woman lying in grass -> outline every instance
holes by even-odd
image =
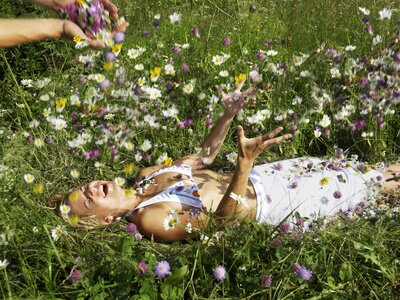
[[[185,156],[173,162],[170,166],[158,165],[142,169],[137,176],[134,189],[123,189],[114,182],[100,181],[93,181],[63,196],[53,198],[58,202],[58,209],[65,219],[90,227],[109,225],[117,218],[122,217],[135,224],[141,233],[158,241],[172,241],[195,237],[199,231],[205,228],[212,217],[213,222],[222,225],[234,221],[242,221],[249,218],[261,223],[278,224],[286,220],[293,220],[295,215],[307,219],[322,216],[331,216],[340,212],[360,209],[379,191],[390,192],[400,188],[392,174],[393,170],[400,171],[400,165],[392,165],[387,168],[392,171],[383,173],[359,163],[342,159],[327,161],[315,158],[298,158],[253,167],[254,160],[267,148],[281,143],[290,138],[290,134],[279,135],[282,130],[281,126],[267,134],[253,138],[245,137],[243,128],[238,125],[238,157],[235,172],[220,174],[204,168],[214,160],[220,150],[233,119],[240,109],[245,106],[243,98],[254,96],[251,88],[241,93],[242,82],[232,95],[221,92],[225,109],[224,113],[201,145],[202,153]]]

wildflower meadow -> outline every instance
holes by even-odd
[[[254,0],[173,0],[157,1],[115,0],[120,15],[130,24],[126,31],[111,36],[103,29],[110,20],[78,16],[74,6],[57,15],[23,0],[3,0],[0,18],[75,17],[81,26],[105,41],[105,49],[91,50],[82,39],[41,41],[0,50],[0,297],[6,299],[361,299],[400,299],[400,194],[381,196],[368,200],[368,207],[361,206],[332,218],[316,220],[305,230],[302,220],[273,227],[249,221],[220,230],[212,224],[196,239],[166,244],[145,239],[134,224],[121,220],[106,228],[89,230],[74,227],[75,219],[64,219],[54,213],[48,202],[51,196],[94,180],[112,180],[121,186],[132,187],[138,169],[156,164],[169,164],[175,159],[195,152],[223,110],[216,86],[230,92],[242,81],[258,90],[256,99],[237,116],[233,125],[242,125],[249,136],[259,135],[280,125],[293,136],[292,140],[270,149],[259,158],[260,162],[303,156],[333,157],[340,156],[382,166],[400,161],[400,6],[397,1]],[[236,134],[233,126],[219,156],[210,168],[216,171],[233,171],[237,157]],[[166,230],[174,219],[172,212],[165,223]],[[339,190],[333,197],[341,198]]]

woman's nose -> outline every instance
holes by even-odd
[[[87,189],[90,196],[95,196],[97,192],[98,188],[97,186],[98,186],[95,181],[94,182],[90,182],[88,185],[88,189]]]

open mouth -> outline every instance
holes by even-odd
[[[109,191],[108,184],[103,184],[102,186],[104,197],[106,197]]]

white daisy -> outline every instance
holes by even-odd
[[[173,24],[179,22],[181,18],[181,14],[180,14],[176,12],[175,12],[171,15],[169,15],[170,22]]]
[[[0,260],[0,270],[2,270],[6,268],[9,264],[9,263],[5,258],[4,260]]]
[[[29,174],[25,174],[24,177],[25,182],[30,183],[32,183],[35,179],[34,175],[27,173]]]
[[[163,222],[163,226],[166,231],[170,229],[171,229],[175,228],[178,223],[179,225],[179,221],[178,214],[174,211],[173,211],[165,218],[164,218]]]
[[[230,198],[231,198],[240,204],[248,208],[249,206],[249,204],[248,204],[246,199],[243,197],[234,193],[235,192],[231,192],[230,194]]]
[[[59,226],[55,226],[57,227],[51,230],[51,235],[54,241],[57,241],[62,235],[66,234],[66,232],[64,228],[66,227],[62,225],[57,225]]]

